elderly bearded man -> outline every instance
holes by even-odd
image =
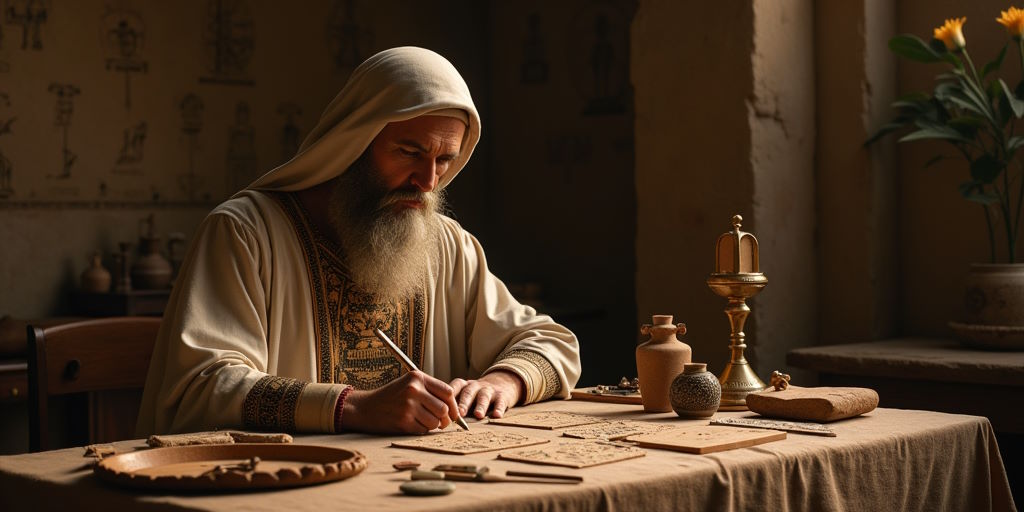
[[[466,85],[454,67],[442,57],[422,48],[404,47],[380,52],[358,67],[293,158],[213,210],[200,226],[174,288],[151,362],[138,424],[138,434],[238,428],[309,432],[423,432],[448,426],[459,415],[500,417],[508,407],[567,395],[581,373],[577,339],[570,331],[514,299],[503,284],[489,272],[479,241],[441,213],[444,188],[466,164],[480,136],[480,121]],[[372,334],[378,327],[388,334],[425,372],[402,372],[400,363]]]

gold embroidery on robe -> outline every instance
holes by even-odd
[[[308,222],[308,216],[299,201],[292,195],[278,193],[274,195],[291,219],[305,254],[315,316],[316,351],[319,382],[349,384],[358,389],[373,389],[384,385],[398,377],[402,372],[401,364],[374,335],[373,329],[380,328],[419,365],[423,364],[426,323],[425,298],[423,294],[398,302],[378,302],[374,296],[363,291],[349,278],[338,247]]]
[[[266,430],[295,431],[295,413],[299,397],[307,383],[294,379],[272,376],[265,376],[260,379],[247,394],[243,404],[243,420],[246,428]]]

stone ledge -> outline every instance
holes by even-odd
[[[787,363],[793,366],[824,373],[904,379],[1006,386],[1024,386],[1024,352],[986,351],[965,347],[955,340],[922,338],[900,338],[870,342],[799,348],[787,353]]]

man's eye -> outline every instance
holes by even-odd
[[[418,155],[418,152],[414,150],[411,150],[403,148],[399,148],[399,152],[404,156],[410,157],[414,157]]]

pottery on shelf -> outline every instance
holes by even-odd
[[[681,418],[706,418],[711,416],[718,410],[721,399],[721,387],[717,377],[707,371],[705,363],[689,363],[684,366],[684,371],[673,380],[670,389],[670,399],[672,408]]]
[[[1024,264],[972,264],[969,274],[965,277],[965,322],[950,322],[951,327],[961,341],[968,345],[1005,350],[1024,350]]]
[[[172,267],[170,263],[161,253],[161,237],[155,233],[153,216],[151,214],[139,224],[145,226],[141,231],[139,243],[140,256],[131,266],[131,282],[133,287],[137,289],[164,289],[169,288],[172,274]]]
[[[690,346],[678,340],[677,335],[685,335],[686,327],[684,323],[673,324],[673,315],[653,315],[653,323],[641,326],[641,334],[650,335],[650,339],[636,347],[636,361],[642,402],[645,412],[668,412],[672,410],[669,398],[669,388],[673,378],[684,370],[684,365],[690,362],[692,352]]]
[[[91,258],[91,265],[80,275],[80,286],[83,291],[93,293],[105,293],[109,291],[111,283],[111,274],[102,264],[102,260],[99,253],[94,253]]]

